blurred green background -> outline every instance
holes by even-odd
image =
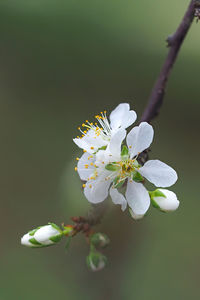
[[[65,243],[50,248],[34,250],[20,246],[20,239],[23,234],[34,227],[51,221],[56,223],[69,222],[70,216],[84,214],[90,206],[82,194],[78,175],[74,172],[75,156],[82,154],[73,143],[72,138],[77,135],[77,126],[103,109],[110,111],[119,103],[125,101],[130,103],[140,116],[167,52],[164,39],[175,30],[188,4],[189,0],[153,0],[86,1],[74,0],[0,0],[0,121],[1,141],[0,152],[1,200],[0,221],[1,227],[0,300],[28,300],[81,299],[85,300],[130,299],[148,300],[163,299],[199,299],[200,254],[199,221],[200,202],[199,197],[199,108],[199,82],[200,24],[194,23],[184,44],[170,79],[167,92],[160,116],[153,123],[155,130],[155,139],[152,147],[151,158],[158,158],[173,166],[179,174],[179,181],[172,189],[178,194],[181,204],[177,212],[170,214],[162,214],[152,208],[148,216],[140,222],[135,222],[117,206],[111,205],[103,221],[98,230],[107,233],[111,240],[111,244],[105,252],[109,259],[109,265],[104,271],[94,274],[88,271],[84,261],[89,250],[82,235],[75,238],[67,255],[64,250]]]

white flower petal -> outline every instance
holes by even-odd
[[[152,126],[145,122],[143,122],[138,126],[134,127],[129,133],[127,136],[127,143],[131,157],[133,157],[139,153],[140,153],[149,147],[153,140],[154,131]]]
[[[107,156],[108,154],[111,158],[111,161],[116,161],[120,160],[121,156],[121,145],[123,141],[125,138],[126,134],[126,130],[124,129],[119,129],[111,138],[110,143],[107,148],[106,150]]]
[[[90,180],[87,182],[85,187],[84,190],[85,197],[87,198],[89,202],[94,203],[98,203],[103,201],[107,198],[108,194],[108,190],[111,183],[111,180],[106,180],[106,177],[110,175],[111,172],[105,170],[100,174],[99,174],[97,178],[94,180]]]
[[[73,140],[76,145],[80,148],[85,150],[90,153],[93,153],[93,150],[90,149],[90,145],[88,145],[84,139],[85,138],[74,138]]]
[[[129,212],[131,216],[134,220],[139,220],[143,218],[144,216],[144,214],[138,215],[140,214],[136,214],[131,210],[133,209],[129,208]]]
[[[103,146],[108,146],[106,145],[110,142],[104,139],[103,139],[101,135],[97,135],[94,130],[90,129],[84,137],[78,138],[73,139],[74,143],[80,148],[85,150],[89,153],[91,154],[96,152],[97,150]]]
[[[150,199],[149,194],[145,187],[144,188],[143,184],[134,182],[129,180],[127,184],[126,197],[128,204],[132,210],[135,215],[144,215],[148,209],[150,205]]]
[[[77,166],[77,170],[79,175],[82,181],[83,180],[88,180],[88,179],[93,173],[95,168],[93,164],[94,162],[94,155],[92,155],[86,152],[82,156],[79,160]]]
[[[168,187],[174,184],[177,180],[177,174],[175,170],[166,164],[158,160],[148,160],[144,165],[144,166],[139,169],[140,174],[156,186],[159,187]]]
[[[60,235],[60,232],[50,225],[45,225],[40,228],[35,232],[34,237],[38,242],[44,245],[49,245],[54,243],[50,240],[48,239],[50,238],[57,235]]]
[[[38,247],[30,242],[28,241],[34,237],[32,236],[30,236],[29,233],[25,234],[21,239],[21,244],[29,247]]]
[[[110,125],[113,131],[119,128],[126,128],[133,124],[135,121],[137,117],[135,111],[130,111],[130,105],[127,103],[121,103],[111,112],[110,116],[110,120],[111,124]]]
[[[110,195],[112,200],[114,204],[118,204],[121,205],[122,212],[123,211],[125,210],[127,206],[127,202],[124,196],[120,193],[118,191],[116,188],[111,187],[110,190]]]

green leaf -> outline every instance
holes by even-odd
[[[117,171],[121,168],[119,166],[114,164],[115,163],[110,163],[106,165],[105,168],[106,169],[110,171]]]
[[[136,182],[143,182],[144,180],[144,179],[140,173],[135,170],[136,171],[133,171],[131,175],[132,175],[132,179]]]

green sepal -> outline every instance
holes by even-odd
[[[127,147],[128,146],[123,145],[121,153],[121,156],[122,160],[127,160],[129,157],[129,151]]]
[[[31,238],[30,240],[29,238],[29,242],[33,244],[33,245],[40,246],[44,246],[38,242],[35,238]]]
[[[125,181],[125,179],[121,181],[119,181],[120,179],[120,177],[116,177],[113,182],[114,184],[114,188],[118,188],[122,187]]]
[[[49,238],[49,240],[50,240],[55,243],[59,242],[61,239],[63,235],[64,234],[60,234]]]
[[[32,231],[29,232],[30,237],[31,236],[34,236],[35,232],[40,228],[41,228],[41,226],[37,228],[32,230]]]
[[[102,150],[106,150],[107,146],[103,146],[99,148],[98,149],[94,154],[95,154],[99,151]]]
[[[105,168],[106,170],[111,171],[117,171],[121,168],[119,166],[114,164],[115,163],[110,163],[106,165]]]
[[[132,179],[136,182],[143,182],[144,180],[144,179],[140,173],[135,170],[131,173]]]
[[[154,208],[160,209],[159,205],[152,199],[151,198],[151,203]]]
[[[149,191],[149,194],[151,198],[152,199],[156,197],[162,197],[166,198],[167,197],[163,194],[165,193],[163,193],[158,189],[154,190],[156,191]]]
[[[64,226],[63,234],[66,235],[68,235],[74,231],[74,228],[71,226],[65,226],[67,227]]]
[[[59,226],[54,223],[48,222],[48,225],[51,225],[53,228],[57,230],[61,233],[62,233],[62,231]]]

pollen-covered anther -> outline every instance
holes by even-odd
[[[92,188],[92,185],[90,183],[89,188]]]
[[[92,150],[95,148],[93,146],[89,148]]]
[[[85,188],[86,186],[86,184],[83,184],[82,187]]]
[[[88,169],[89,165],[87,164],[85,164],[85,168]]]
[[[79,169],[76,167],[73,169],[76,171]]]
[[[79,158],[77,156],[76,160],[79,161]]]
[[[92,161],[90,164],[92,167],[94,165]]]

